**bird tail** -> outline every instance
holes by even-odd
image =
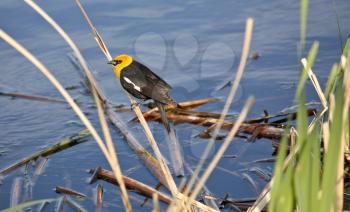
[[[176,176],[184,176],[183,157],[182,159],[181,149],[178,141],[176,135],[175,129],[171,128],[166,113],[164,106],[165,105],[159,102],[155,102],[159,110],[161,118],[161,120],[167,132],[168,139],[165,140],[167,140],[172,162]]]

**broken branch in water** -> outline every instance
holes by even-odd
[[[241,133],[253,134],[256,130],[257,128],[261,129],[257,132],[257,137],[262,138],[276,139],[280,139],[284,133],[284,129],[267,124],[261,123],[243,123],[240,128],[239,131]],[[172,113],[168,113],[167,115],[169,120],[173,121],[177,124],[189,123],[192,124],[206,126],[210,126],[215,125],[218,121],[218,119],[214,118],[206,118],[194,116],[180,115],[179,115]],[[221,129],[228,130],[230,130],[235,123],[235,121],[229,121],[225,120],[223,124]],[[204,134],[200,135],[204,137]]]
[[[86,195],[79,192],[73,190],[69,188],[67,188],[60,186],[56,186],[54,190],[57,193],[67,194],[68,195],[75,196],[83,198],[87,197]]]
[[[100,212],[102,211],[103,203],[103,192],[104,194],[103,186],[99,184],[96,187],[95,205],[95,210],[96,212]]]
[[[160,201],[164,202],[169,204],[172,200],[173,199],[169,196],[143,183],[129,177],[123,176],[123,179],[125,183],[125,186],[129,189],[136,190],[137,192],[138,193],[147,197],[152,197],[153,194],[157,194]],[[109,182],[113,184],[118,185],[116,180],[112,172],[110,171],[99,168],[95,169],[90,170],[90,173],[93,173],[92,179],[101,179],[105,181]],[[217,211],[197,201],[193,201],[191,205],[195,206],[204,211]],[[176,198],[182,199],[186,198],[180,193],[178,193]],[[94,181],[90,181],[91,184]]]
[[[6,173],[24,165],[33,160],[37,160],[40,157],[46,157],[53,154],[68,148],[75,145],[85,142],[87,137],[90,136],[90,135],[87,130],[83,130],[69,137],[66,137],[57,143],[37,152],[25,158],[20,161],[13,164],[1,170],[0,169],[0,174]]]
[[[198,107],[202,105],[210,102],[214,102],[220,100],[217,98],[207,98],[205,99],[201,99],[190,101],[189,101],[178,103],[183,109],[188,109]],[[143,113],[144,118],[147,120],[149,115],[150,115],[156,112],[157,113],[159,114],[158,109],[159,108],[155,107],[148,111]],[[176,107],[174,106],[168,105],[164,108],[167,110],[171,109],[175,109]],[[136,116],[132,121],[136,121],[138,120]]]
[[[296,118],[296,112],[292,112],[269,116],[265,116],[262,118],[258,118],[245,121],[241,126],[239,132],[254,135],[253,141],[256,137],[257,138],[280,139],[284,132],[284,125],[280,123],[286,122],[289,118],[284,118],[273,121],[270,123],[260,123],[267,120],[276,118],[281,117],[288,117],[292,120]],[[218,117],[215,115],[221,115],[207,112],[202,112],[191,110],[187,110],[182,108],[178,109],[174,108],[169,108],[167,115],[168,119],[176,124],[182,124],[186,123],[205,126],[209,126],[206,130],[202,131],[198,136],[205,138],[211,137],[210,133],[215,127],[218,121]],[[160,121],[160,115],[157,109],[151,109],[145,113],[148,120]],[[230,130],[235,122],[236,121],[232,121],[224,120],[223,125],[221,129]],[[316,114],[317,110],[313,108],[307,110],[308,117]]]
[[[14,92],[6,92],[0,91],[0,96],[6,96],[11,97],[20,98],[37,101],[40,101],[52,103],[57,103],[66,104],[66,101],[59,99],[52,98],[43,96],[34,95],[22,93]]]
[[[152,197],[153,194],[157,194],[159,200],[166,203],[170,203],[171,201],[171,197],[147,185],[143,183],[129,177],[123,175],[123,179],[127,188],[131,190],[135,190],[138,193],[144,196],[148,197]],[[90,170],[90,173],[93,173],[97,179],[100,179],[113,184],[118,185],[118,184],[112,172],[104,169],[98,168],[96,169]]]

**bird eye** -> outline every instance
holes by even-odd
[[[117,65],[118,64],[122,63],[122,61],[120,60],[116,60]]]

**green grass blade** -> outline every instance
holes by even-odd
[[[309,211],[309,200],[310,196],[309,193],[309,189],[311,178],[310,168],[311,168],[310,154],[311,148],[311,142],[308,138],[307,132],[308,126],[307,112],[306,111],[304,98],[303,94],[298,98],[299,106],[298,104],[297,127],[298,135],[297,142],[297,146],[300,150],[298,156],[299,156],[296,164],[295,165],[294,181],[294,185],[297,203],[301,211]]]
[[[334,206],[335,195],[335,191],[337,167],[339,156],[338,156],[341,143],[342,124],[344,97],[343,95],[345,90],[341,89],[337,89],[336,94],[336,104],[334,110],[334,114],[333,121],[330,125],[330,131],[328,151],[326,153],[324,157],[324,164],[322,184],[321,186],[322,192],[322,196],[320,204],[320,211],[327,212],[331,210],[332,206]]]
[[[40,200],[34,200],[36,201],[25,202],[21,204],[15,206],[7,209],[1,210],[1,212],[16,212],[21,211],[27,208],[35,205],[42,204],[46,202],[52,202],[57,200],[55,199],[44,199]]]
[[[305,46],[306,35],[307,25],[308,7],[308,0],[301,0],[300,3],[301,8],[300,9],[300,57],[302,57],[304,52]]]
[[[330,93],[333,93],[338,84],[338,81],[342,79],[342,69],[340,65],[333,65],[329,78],[327,84],[325,91],[325,95],[327,99],[328,98]],[[343,49],[342,55],[346,57],[348,52],[350,49],[350,36],[349,36]]]
[[[342,55],[346,57],[347,57],[347,54],[350,48],[350,35],[348,35],[346,43],[343,49]]]
[[[338,37],[340,48],[341,52],[342,51],[343,45],[343,39],[342,32],[340,26],[340,22],[339,17],[336,6],[336,1],[334,0],[332,1],[333,5],[333,10],[335,14],[336,20],[337,25]]]
[[[290,212],[294,211],[294,201],[295,203],[293,187],[291,186],[293,183],[293,179],[294,167],[292,166],[288,166],[283,178],[283,181],[280,186],[281,187],[280,192],[281,190],[280,195],[278,198],[278,202],[277,208],[279,209],[275,211],[278,211]]]
[[[309,154],[310,162],[311,160],[310,175],[310,193],[309,191],[310,199],[309,197],[310,203],[310,211],[319,211],[319,203],[318,194],[320,187],[320,175],[321,171],[320,166],[321,168],[320,160],[321,162],[320,153],[320,145],[321,141],[320,136],[320,131],[318,127],[315,127],[311,133],[310,135],[310,139],[309,141],[311,146],[311,150]]]
[[[271,191],[271,199],[268,206],[269,211],[272,212],[276,211],[277,212],[279,211],[277,206],[278,206],[279,197],[281,192],[280,190],[280,186],[282,181],[283,173],[283,166],[287,153],[287,141],[288,143],[287,137],[287,133],[285,133],[280,144],[277,157],[274,170],[274,174],[273,183]]]
[[[337,77],[338,76],[340,71],[340,67],[336,64],[335,63],[332,67],[329,77],[328,76],[328,81],[326,87],[325,92],[324,92],[327,99],[328,99],[330,94],[333,90],[334,87],[336,83]]]
[[[307,65],[306,67],[302,69],[302,71],[300,75],[300,79],[298,84],[296,97],[298,101],[299,98],[302,94],[304,90],[305,85],[305,81],[306,81],[308,77],[307,70],[309,70],[312,66],[317,55],[319,44],[317,41],[315,41],[312,46],[309,52],[307,59]]]

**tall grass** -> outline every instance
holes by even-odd
[[[303,91],[307,73],[311,68],[313,62],[316,56],[317,48],[315,43],[309,53],[307,66],[304,69],[300,79],[296,97],[298,103],[297,128],[298,135],[294,149],[298,150],[293,156],[287,166],[283,166],[287,156],[287,137],[284,138],[277,157],[274,174],[274,178],[269,206],[269,211],[292,211],[297,209],[301,211],[342,211],[343,207],[343,188],[344,152],[347,148],[346,140],[348,139],[348,119],[349,115],[348,111],[350,94],[350,80],[349,55],[343,53],[342,58],[346,57],[346,63],[342,65],[335,64],[330,72],[330,76],[324,92],[328,98],[327,107],[330,109],[318,119],[313,128],[309,130],[308,120],[306,113],[304,95]],[[350,39],[348,39],[347,44],[343,51],[344,53],[348,52],[349,48]]]

